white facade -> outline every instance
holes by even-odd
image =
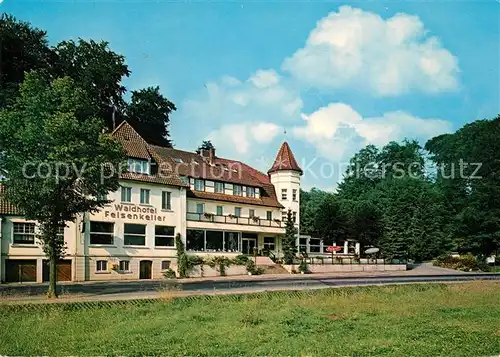
[[[161,279],[166,268],[176,268],[176,253],[174,238],[179,234],[189,253],[204,255],[208,254],[234,256],[240,254],[269,253],[280,257],[282,249],[281,237],[284,233],[284,216],[289,208],[294,214],[297,230],[300,222],[300,173],[292,170],[280,170],[269,173],[270,183],[274,185],[277,201],[269,192],[269,183],[264,176],[255,180],[255,186],[247,186],[233,182],[217,182],[204,178],[188,178],[190,188],[131,179],[122,180],[120,189],[109,194],[107,199],[113,201],[95,213],[86,213],[67,225],[64,231],[66,254],[58,269],[58,279],[75,281],[98,280]],[[32,241],[29,230],[36,229],[36,222],[30,222],[19,216],[6,214],[0,217],[0,281],[42,282],[48,278],[47,260],[36,237]],[[140,172],[148,177],[151,172]],[[266,186],[258,186],[259,182]]]
[[[292,216],[295,217],[295,224],[298,234],[300,234],[300,173],[292,170],[281,170],[270,173],[271,183],[274,185],[279,203],[284,206],[282,213],[282,217],[286,217],[286,213],[289,208],[292,212]]]

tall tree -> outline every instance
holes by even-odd
[[[353,202],[353,206],[351,212],[351,218],[349,222],[351,234],[352,238],[361,244],[362,247],[366,247],[371,246],[378,247],[382,232],[383,227],[382,222],[382,213],[376,205],[369,200],[362,200]]]
[[[54,50],[57,57],[54,65],[56,76],[60,77],[67,76],[71,77],[78,86],[85,91],[92,105],[97,111],[96,116],[104,119],[107,127],[112,130],[123,120],[126,104],[121,96],[127,91],[121,83],[122,79],[129,76],[130,72],[125,62],[125,58],[109,49],[108,43],[104,41],[98,42],[80,39],[76,42],[72,40],[59,42]]]
[[[320,236],[326,244],[331,244],[334,242],[338,243],[338,242],[343,241],[349,238],[348,215],[339,198],[332,195],[329,195],[321,202],[316,213],[314,223],[314,229]]]
[[[340,197],[349,198],[356,197],[371,190],[381,179],[382,174],[379,163],[379,150],[373,145],[368,145],[357,153],[350,160],[349,165],[342,181],[339,185],[338,192]]]
[[[13,104],[18,93],[19,85],[23,82],[25,73],[32,70],[36,70],[50,74],[51,72],[51,66],[54,54],[49,47],[45,31],[32,27],[29,23],[16,20],[13,16],[4,13],[0,15],[0,108]]]
[[[430,153],[432,159],[438,167],[436,181],[446,198],[449,210],[452,214],[451,232],[456,238],[459,251],[471,252],[483,258],[500,250],[500,161],[499,157],[500,147],[500,115],[490,120],[479,120],[466,125],[453,134],[442,135],[429,140],[425,147]]]
[[[296,238],[297,230],[293,221],[292,216],[292,211],[289,209],[287,212],[287,218],[285,224],[285,234],[282,240],[282,247],[284,256],[283,258],[284,264],[293,264],[294,259],[296,256],[297,251],[296,242]]]
[[[201,150],[205,150],[216,149],[210,140],[204,140],[200,146],[196,149],[196,153],[199,154],[201,153]]]
[[[321,204],[327,197],[331,196],[331,194],[325,191],[323,191],[317,188],[313,188],[308,192],[300,189],[300,224],[301,234],[316,236],[319,234],[315,229],[314,221],[319,209]]]
[[[146,141],[153,144],[168,147],[172,147],[169,130],[170,116],[171,112],[176,110],[175,105],[161,94],[158,87],[150,87],[136,91],[132,91],[132,98],[127,112],[130,122]]]
[[[49,297],[56,297],[56,272],[57,262],[64,254],[64,240],[56,233],[70,221],[74,221],[79,214],[96,211],[109,201],[98,198],[118,188],[118,166],[126,159],[121,145],[108,134],[102,133],[103,122],[95,117],[86,117],[84,126],[81,122],[82,116],[89,112],[87,93],[76,87],[74,81],[70,78],[56,79],[48,85],[43,77],[36,73],[28,73],[20,89],[20,95],[16,100],[15,104],[0,111],[0,151],[2,155],[0,162],[0,172],[5,176],[6,198],[23,212],[26,218],[38,221],[41,233],[39,238],[50,261],[50,274]]]

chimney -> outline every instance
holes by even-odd
[[[215,149],[213,148],[209,149],[200,149],[200,155],[204,158],[209,162],[209,164],[213,165],[215,161]]]
[[[212,165],[214,165],[215,161],[215,148],[212,148],[208,150],[209,152],[209,163]]]

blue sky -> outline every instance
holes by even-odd
[[[179,2],[175,1],[41,1],[3,0],[0,9],[47,31],[51,45],[65,39],[81,38],[108,41],[113,50],[124,55],[132,74],[124,83],[130,90],[158,84],[162,91],[179,109],[172,115],[171,132],[177,148],[194,150],[203,139],[211,138],[220,156],[242,160],[264,171],[269,167],[282,141],[287,139],[298,160],[307,169],[303,178],[304,187],[334,188],[347,160],[367,143],[382,145],[388,141],[414,137],[422,142],[435,135],[455,130],[467,122],[497,115],[500,111],[500,3],[496,1],[400,1],[396,2],[252,1]]]

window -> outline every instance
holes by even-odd
[[[292,199],[293,201],[297,201],[297,189],[293,189],[292,192]]]
[[[255,188],[251,187],[247,187],[246,190],[246,195],[247,197],[251,197],[254,198],[255,196]]]
[[[295,212],[292,212],[292,220],[295,224],[297,220],[297,212],[293,211]]]
[[[128,160],[129,172],[131,172],[143,174],[149,174],[149,162],[146,160],[135,159],[129,158]]]
[[[180,178],[181,180],[184,184],[189,185],[189,178],[186,176],[180,176]]]
[[[215,182],[215,193],[224,193],[224,183],[220,182]]]
[[[216,214],[220,216],[224,215],[223,214],[223,206],[217,206],[216,209]]]
[[[202,214],[203,212],[204,214],[204,204],[202,203],[197,203],[196,206],[196,213]]]
[[[183,160],[179,158],[174,158],[174,160],[173,158],[174,162],[179,163],[183,163]]]
[[[162,206],[161,206],[163,210],[171,210],[171,192],[165,191],[163,191],[162,194]]]
[[[266,214],[266,219],[270,221],[272,220],[272,211],[267,211]]]
[[[170,267],[171,261],[167,260],[165,260],[161,262],[161,268],[162,270],[166,270],[170,269]]]
[[[226,232],[228,231],[224,232],[224,244],[225,242],[224,250],[228,252],[234,252],[239,251],[239,241],[240,233],[238,232]]]
[[[145,246],[145,230],[146,226],[139,224],[124,224],[124,245],[130,245]]]
[[[122,271],[130,271],[129,266],[130,268],[130,262],[127,260],[123,260],[119,262],[119,270]]]
[[[321,239],[311,238],[309,240],[309,252],[312,253],[320,253],[321,251]]]
[[[114,224],[109,222],[102,222],[90,221],[90,245],[114,245]]]
[[[300,238],[299,241],[299,252],[302,252],[307,253],[307,244],[308,238]]]
[[[155,226],[155,246],[168,247],[175,247],[174,234],[175,227],[167,226]]]
[[[255,210],[253,209],[249,209],[249,216],[250,218],[255,217]]]
[[[239,252],[239,245],[241,234],[240,232],[200,230],[187,229],[186,248],[189,251],[203,251],[214,252],[218,251],[235,252]]]
[[[35,223],[13,223],[13,244],[35,244]]]
[[[107,261],[105,260],[100,260],[96,261],[96,271],[99,272],[106,272],[107,270]]]
[[[241,208],[239,207],[235,207],[235,215],[236,217],[240,217],[241,215]]]
[[[285,222],[287,221],[287,213],[286,211],[282,211],[282,221]]]
[[[148,189],[140,189],[140,203],[143,204],[149,204],[150,202],[150,190]]]
[[[264,249],[271,250],[275,250],[275,237],[264,237]]]
[[[240,185],[233,185],[233,195],[240,196],[242,196],[242,186]]]
[[[194,182],[194,186],[195,190],[200,191],[204,191],[204,180],[200,179],[195,179]]]
[[[131,188],[129,187],[121,187],[121,202],[131,202]]]
[[[206,251],[213,251],[211,252],[219,251],[223,251],[223,232],[221,231],[208,231],[207,229],[206,234]]]
[[[282,200],[287,200],[287,189],[282,189],[281,192]]]
[[[196,251],[204,251],[204,235],[205,231],[201,230],[187,229],[186,234],[186,248],[187,250]]]

